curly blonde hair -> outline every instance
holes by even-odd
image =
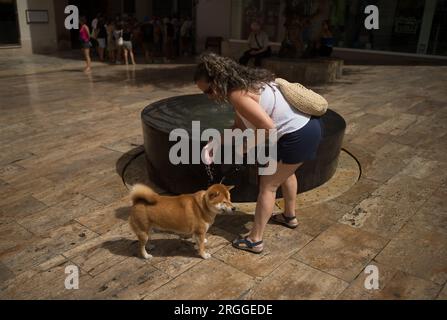
[[[275,80],[275,77],[273,73],[264,69],[255,69],[243,66],[229,58],[223,57],[213,53],[202,54],[194,76],[194,82],[201,80],[210,84],[214,92],[214,98],[220,102],[228,102],[228,94],[235,90],[242,90],[249,92],[258,93],[264,85]]]

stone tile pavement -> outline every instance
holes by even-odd
[[[361,180],[341,164],[337,184],[299,196],[297,210],[301,225],[296,231],[271,224],[267,227],[265,252],[258,256],[233,250],[229,242],[238,234],[246,232],[252,222],[253,204],[240,205],[237,215],[219,217],[210,232],[208,248],[214,256],[206,262],[198,257],[191,243],[171,234],[157,233],[154,238],[154,260],[144,261],[137,256],[137,243],[126,222],[129,206],[126,189],[119,174],[122,161],[130,157],[142,143],[140,112],[148,103],[170,96],[199,92],[191,82],[192,63],[165,65],[111,66],[95,64],[94,72],[89,76],[82,73],[82,62],[54,57],[11,57],[1,54],[0,65],[9,66],[0,73],[0,277],[0,298],[9,299],[447,299],[447,67],[427,66],[346,66],[343,78],[333,84],[314,88],[327,98],[331,107],[346,118],[348,125],[344,148],[360,162]],[[69,264],[80,267],[80,290],[68,291],[64,289],[65,269]],[[380,290],[366,290],[364,268],[374,264],[380,271]]]

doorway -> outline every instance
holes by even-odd
[[[18,20],[17,15],[17,11],[16,0],[2,0],[0,3],[0,46],[16,45],[20,45],[20,36]]]

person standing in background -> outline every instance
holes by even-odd
[[[91,72],[91,64],[90,49],[92,45],[90,41],[90,31],[88,26],[86,17],[81,17],[79,23],[80,21],[80,29],[79,36],[81,48],[82,51],[86,62],[86,67],[83,71],[87,73]]]
[[[319,51],[319,55],[325,57],[330,57],[332,53],[333,49],[334,42],[334,38],[329,26],[329,22],[330,21],[326,20],[322,22],[321,42],[320,41],[318,49]]]
[[[125,64],[128,65],[129,63],[129,54],[130,56],[132,65],[136,65],[133,50],[132,38],[133,34],[133,30],[132,25],[131,23],[127,23],[124,28],[123,31],[123,42],[124,56]]]
[[[188,56],[193,53],[192,52],[192,29],[193,25],[192,21],[190,17],[187,17],[185,21],[183,23],[181,27],[180,33],[181,43],[180,54],[183,55]]]
[[[152,62],[150,63],[154,63],[154,29],[153,20],[150,20],[149,17],[145,17],[143,23],[140,28],[141,28],[142,40],[142,45],[144,53],[145,61],[147,63]]]
[[[107,32],[107,47],[108,55],[110,63],[115,63],[116,61],[116,48],[117,50],[115,35],[115,22],[111,19],[107,24],[106,28]]]
[[[98,50],[99,58],[101,62],[104,62],[106,46],[107,32],[105,24],[105,20],[101,17],[98,21],[96,35],[97,33]]]
[[[174,16],[174,18],[172,18],[171,23],[173,27],[174,36],[173,37],[173,56],[176,57],[179,55],[180,41],[180,29],[181,25],[180,24],[180,20],[176,17],[178,16]]]
[[[124,41],[123,36],[124,31],[123,28],[123,24],[124,23],[120,22],[116,24],[116,25],[114,33],[114,37],[116,42],[116,64],[120,64],[121,62],[123,50]]]
[[[174,32],[174,27],[171,22],[171,20],[167,17],[166,16],[163,20],[163,33],[164,45],[165,63],[168,63],[172,61],[173,57],[173,50]]]
[[[161,22],[159,18],[155,18],[154,21],[154,50],[159,56],[163,54],[163,30]]]

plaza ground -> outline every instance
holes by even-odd
[[[129,204],[128,191],[119,172],[123,164],[142,148],[142,132],[140,114],[144,106],[166,97],[199,92],[192,82],[193,61],[164,65],[111,66],[95,63],[92,75],[82,73],[83,61],[68,57],[29,56],[12,55],[3,51],[0,58],[0,298],[9,299],[447,299],[447,66],[346,66],[342,80],[315,89],[326,97],[331,107],[345,118],[348,125],[343,148],[360,163],[360,180],[345,152],[333,184],[300,197],[297,209],[300,227],[294,231],[270,223],[266,229],[264,254],[256,255],[235,250],[229,242],[239,234],[246,233],[252,224],[254,204],[239,205],[236,215],[220,216],[210,231],[208,247],[213,257],[205,261],[198,256],[191,242],[183,240],[172,234],[157,233],[154,237],[154,259],[145,261],[138,257],[138,245],[127,224]],[[65,290],[65,266],[75,265],[80,268],[80,290]],[[364,268],[373,264],[379,268],[380,290],[366,290]],[[135,165],[134,177],[144,173]]]

